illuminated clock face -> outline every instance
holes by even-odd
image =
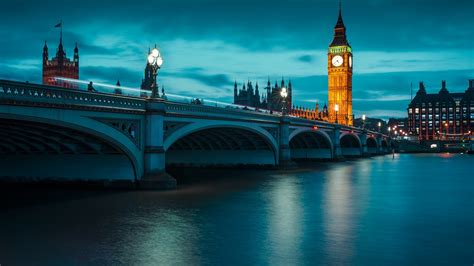
[[[352,67],[352,56],[350,56],[349,59],[349,66]]]
[[[336,55],[336,56],[332,58],[332,62],[333,66],[338,67],[342,65],[343,63],[343,59],[340,55]]]

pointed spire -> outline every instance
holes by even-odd
[[[45,64],[48,60],[49,59],[48,50],[47,42],[45,40],[45,43],[43,49],[43,64]]]
[[[75,42],[75,44],[74,53],[78,53],[78,49],[77,42]]]
[[[116,86],[121,86],[120,82],[121,81],[117,80]]]
[[[336,28],[340,28],[345,27],[344,24],[342,17],[342,3],[341,3],[342,1],[340,0],[339,3],[339,11],[338,20],[336,24]]]
[[[330,46],[349,46],[346,35],[346,28],[343,21],[342,14],[342,5],[341,0],[339,2],[339,11],[337,23],[336,23],[334,32],[334,38]]]

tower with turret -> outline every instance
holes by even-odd
[[[72,60],[67,57],[63,47],[62,36],[62,29],[58,47],[55,56],[49,59],[49,53],[46,41],[43,48],[43,56],[42,79],[42,83],[46,85],[59,86],[69,88],[77,88],[77,86],[70,82],[66,82],[56,79],[57,77],[75,79],[79,79],[79,55],[77,43],[75,45],[73,58]]]
[[[352,76],[353,66],[352,49],[347,39],[346,32],[346,28],[343,21],[342,14],[341,5],[339,5],[339,16],[335,27],[333,40],[329,47],[328,54],[328,105],[329,121],[345,125],[353,125],[352,100]]]

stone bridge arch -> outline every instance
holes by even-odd
[[[163,146],[167,165],[189,165],[193,166],[212,165],[278,165],[278,128],[277,126],[266,129],[258,125],[246,123],[219,121],[200,121],[198,122],[190,122],[169,134],[164,140]]]
[[[333,144],[330,137],[325,131],[321,130],[309,129],[305,128],[303,129],[298,129],[292,132],[289,137],[289,142],[291,158],[296,160],[301,159],[333,159]]]
[[[362,144],[360,139],[356,134],[348,132],[344,133],[342,133],[340,137],[340,142],[341,152],[342,156],[350,157],[355,156],[361,156],[362,154]]]
[[[134,182],[143,176],[143,135],[143,122],[139,118],[133,119],[125,119],[119,114],[99,113],[83,111],[9,106],[11,107],[0,106],[0,153],[5,158],[0,161],[2,170],[1,177],[34,179],[43,178],[57,180],[83,180],[95,181],[122,180]]]
[[[366,140],[367,153],[373,155],[378,153],[378,147],[377,140],[373,137],[368,137]]]

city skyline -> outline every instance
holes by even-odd
[[[12,37],[0,41],[1,47],[0,78],[41,83],[41,51],[46,39],[52,55],[59,40],[59,30],[54,28],[61,18],[64,24],[64,45],[68,58],[72,55],[74,44],[77,40],[81,59],[80,79],[114,84],[119,79],[123,86],[139,87],[143,74],[148,47],[158,43],[165,62],[159,76],[159,83],[165,85],[167,91],[178,94],[232,102],[234,79],[240,84],[248,80],[264,82],[270,77],[273,82],[282,78],[291,79],[294,87],[294,104],[313,108],[316,100],[322,105],[327,102],[327,46],[332,39],[333,29],[337,19],[338,1],[297,1],[291,5],[278,1],[252,3],[245,1],[231,1],[224,4],[214,1],[175,3],[171,1],[159,1],[155,3],[158,10],[148,10],[149,4],[124,2],[83,2],[68,6],[66,11],[58,2],[48,1],[39,5],[31,1],[20,1],[25,6],[20,13],[0,11],[3,21],[0,31]],[[452,92],[462,92],[468,87],[466,81],[474,75],[474,54],[470,45],[474,32],[472,28],[458,26],[469,19],[469,1],[462,1],[452,4],[447,1],[420,1],[416,3],[401,0],[360,3],[343,1],[343,14],[349,39],[354,51],[354,76],[353,80],[354,114],[359,117],[363,112],[372,117],[406,116],[406,106],[410,99],[410,83],[413,82],[414,92],[419,81],[423,80],[429,92],[437,92],[441,86],[441,80],[447,80],[447,87]],[[7,3],[6,11],[15,9]]]

